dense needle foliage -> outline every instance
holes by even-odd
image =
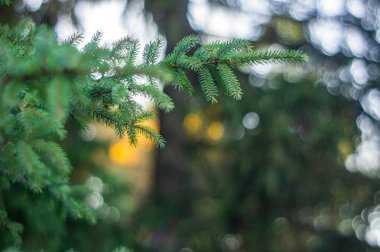
[[[162,48],[162,40],[158,39],[146,45],[143,49],[142,62],[138,62],[139,42],[129,37],[124,38],[109,47],[100,46],[101,33],[96,33],[90,42],[80,50],[76,47],[81,41],[81,35],[75,34],[62,44],[57,43],[55,32],[44,26],[36,26],[30,21],[25,21],[14,27],[0,26],[0,203],[0,233],[9,246],[21,244],[22,224],[20,220],[8,218],[7,205],[2,201],[1,194],[12,193],[12,187],[21,185],[27,190],[40,194],[45,194],[51,199],[50,204],[60,208],[62,218],[68,216],[96,221],[92,212],[81,199],[89,191],[84,187],[71,186],[69,179],[72,167],[60,143],[67,135],[65,124],[70,116],[78,123],[78,127],[86,129],[86,123],[90,120],[100,121],[114,128],[115,132],[121,137],[127,136],[133,145],[137,144],[137,136],[141,134],[154,141],[158,147],[164,147],[165,141],[159,134],[149,127],[142,125],[144,121],[153,117],[154,113],[146,109],[133,98],[137,95],[142,95],[151,99],[161,110],[168,112],[172,110],[174,105],[170,97],[161,90],[161,83],[169,83],[191,95],[194,89],[186,74],[191,71],[197,74],[200,86],[207,101],[215,103],[221,90],[235,99],[241,99],[242,90],[233,70],[255,64],[301,62],[306,60],[305,54],[299,51],[253,51],[249,42],[241,40],[233,40],[202,45],[197,36],[189,36],[180,41],[172,52],[162,60],[158,61]]]

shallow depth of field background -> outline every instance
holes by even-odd
[[[172,113],[157,112],[159,119],[145,122],[160,131],[168,142],[164,150],[157,150],[151,142],[142,138],[138,147],[131,147],[126,139],[118,139],[109,128],[93,122],[87,132],[80,132],[72,126],[65,146],[75,167],[72,177],[73,183],[85,182],[94,191],[85,200],[96,212],[100,220],[96,227],[83,222],[69,221],[64,226],[47,228],[42,217],[38,231],[25,234],[25,252],[45,245],[48,251],[62,251],[71,247],[83,251],[110,251],[121,244],[134,251],[378,251],[380,247],[380,124],[380,2],[373,0],[135,0],[128,1],[18,0],[12,8],[0,8],[0,20],[12,23],[26,15],[32,16],[36,23],[45,23],[54,28],[60,42],[76,31],[84,32],[84,44],[98,30],[103,32],[104,46],[124,36],[131,36],[139,39],[143,44],[159,36],[165,37],[166,50],[170,51],[178,40],[189,34],[198,34],[203,43],[234,38],[248,39],[256,49],[299,49],[308,53],[310,61],[303,65],[259,65],[240,70],[239,79],[243,85],[244,97],[240,102],[221,95],[218,104],[212,105],[205,102],[199,91],[193,98],[169,87],[163,87],[175,102],[176,108]],[[144,105],[156,110],[150,102],[142,97],[135,97]]]

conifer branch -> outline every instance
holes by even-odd
[[[166,140],[157,132],[142,123],[154,117],[154,113],[147,110],[133,98],[137,95],[147,96],[161,110],[168,112],[175,108],[171,98],[160,89],[160,82],[169,83],[190,95],[194,93],[194,85],[186,75],[192,72],[197,74],[200,87],[207,101],[216,104],[220,86],[229,97],[241,99],[243,92],[234,70],[243,66],[272,63],[301,63],[307,61],[307,56],[299,51],[254,51],[248,41],[240,40],[220,41],[208,44],[201,44],[197,36],[186,37],[179,41],[172,52],[163,59],[159,60],[163,42],[160,38],[144,46],[142,63],[137,63],[137,58],[140,45],[138,41],[129,37],[123,38],[109,47],[99,46],[102,34],[98,31],[81,51],[75,48],[82,39],[81,34],[75,34],[68,38],[63,44],[59,44],[53,31],[45,26],[36,27],[26,22],[12,28],[0,26],[0,163],[0,176],[10,183],[20,183],[33,192],[47,193],[62,205],[64,214],[77,218],[84,218],[94,222],[93,214],[86,205],[73,195],[74,188],[68,182],[72,167],[58,141],[66,137],[66,123],[69,117],[77,121],[81,128],[85,128],[89,119],[102,122],[113,128],[119,137],[127,136],[132,145],[138,145],[138,136],[142,135],[154,142],[158,148],[163,148]],[[10,0],[0,0],[0,4],[8,4]]]
[[[218,68],[220,75],[220,79],[223,85],[227,91],[228,95],[232,96],[233,98],[237,100],[241,99],[243,93],[238,81],[234,73],[233,72],[227,65],[222,64],[218,66]]]
[[[295,50],[273,51],[254,51],[249,42],[242,40],[232,40],[224,42],[219,41],[204,45],[198,44],[199,42],[192,36],[185,38],[179,42],[174,51],[165,58],[161,64],[165,66],[172,72],[173,78],[172,84],[176,87],[186,90],[191,94],[190,84],[185,74],[185,71],[193,71],[198,73],[199,82],[207,101],[214,103],[217,102],[216,97],[218,93],[215,82],[223,87],[227,92],[227,94],[235,99],[241,99],[243,93],[239,83],[232,69],[259,64],[280,63],[301,63],[307,61],[307,55],[301,51]],[[189,50],[196,48],[194,54],[189,54]]]
[[[204,67],[200,68],[198,72],[199,78],[200,83],[202,90],[206,97],[206,100],[211,102],[212,103],[217,103],[216,96],[218,96],[218,91],[216,87],[212,77],[211,74],[207,68],[202,68]]]
[[[0,80],[0,84],[5,85],[12,81],[23,83],[35,83],[43,80],[61,75],[63,76],[70,77],[87,76],[96,73],[100,74],[105,75],[111,72],[113,73],[105,78],[122,78],[131,76],[136,75],[136,76],[141,75],[155,77],[160,79],[165,82],[171,79],[171,74],[167,72],[163,69],[158,67],[152,66],[147,66],[135,67],[129,66],[122,68],[117,68],[104,66],[95,70],[90,68],[86,69],[77,68],[67,69],[63,68],[55,71],[48,71],[43,69],[40,71],[31,74],[19,75],[4,75]]]

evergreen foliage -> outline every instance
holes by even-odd
[[[219,93],[215,82],[222,87],[227,94],[235,99],[240,99],[242,95],[242,90],[236,76],[232,70],[233,69],[259,64],[276,63],[290,63],[288,62],[298,63],[305,62],[308,58],[303,52],[295,50],[281,51],[254,51],[248,41],[240,40],[232,40],[224,42],[219,41],[201,46],[200,47],[199,40],[196,36],[188,36],[178,42],[172,53],[167,56],[161,64],[169,69],[173,77],[173,84],[177,87],[184,90],[186,93],[191,94],[193,89],[186,75],[186,71],[193,71],[197,73],[200,85],[207,101],[216,103]],[[191,49],[196,51],[191,55],[188,53]]]
[[[158,39],[146,45],[143,51],[143,59],[141,63],[137,62],[139,42],[127,36],[109,47],[100,47],[101,33],[97,32],[82,50],[76,49],[82,38],[80,34],[74,34],[62,44],[58,43],[54,32],[45,26],[36,26],[30,21],[25,21],[14,27],[0,26],[0,128],[0,190],[10,194],[14,185],[21,185],[34,192],[47,194],[53,204],[62,208],[62,217],[84,218],[92,222],[96,221],[94,215],[87,205],[83,203],[82,197],[88,193],[87,188],[70,186],[69,177],[72,167],[60,143],[67,135],[65,124],[69,118],[76,120],[79,126],[85,129],[87,121],[92,120],[100,121],[113,128],[120,137],[128,136],[132,145],[137,144],[137,136],[141,134],[155,142],[158,147],[164,147],[165,141],[157,132],[141,123],[155,115],[135,101],[134,96],[138,94],[148,97],[163,111],[168,112],[175,108],[171,98],[161,90],[160,83],[169,83],[189,94],[195,90],[186,75],[190,70],[198,75],[201,88],[207,101],[215,103],[219,94],[219,85],[228,96],[238,99],[242,97],[242,90],[235,74],[232,69],[257,64],[294,62],[298,63],[307,60],[305,54],[299,51],[269,51],[259,52],[253,51],[249,43],[241,40],[233,40],[202,45],[197,36],[189,36],[179,42],[171,54],[162,60],[158,61],[162,48],[162,40]],[[0,230],[8,237],[10,245],[19,245],[21,241],[22,225],[8,217],[6,204],[0,199]],[[0,4],[9,4],[11,1],[3,0]]]

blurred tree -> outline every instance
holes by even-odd
[[[172,186],[171,194],[161,194],[162,198],[178,194],[185,199],[183,204],[167,199],[167,206],[181,211],[182,215],[170,212],[170,216],[157,212],[156,218],[165,220],[156,222],[156,226],[151,246],[163,251],[176,251],[186,247],[195,251],[372,251],[366,242],[376,247],[376,238],[368,238],[369,229],[368,223],[374,222],[374,208],[367,208],[374,204],[373,197],[379,186],[378,180],[368,179],[358,174],[351,174],[345,169],[345,163],[358,145],[359,132],[355,125],[355,121],[377,125],[376,109],[370,105],[363,106],[363,102],[376,87],[380,47],[374,36],[376,29],[374,14],[379,8],[379,4],[372,1],[341,1],[332,7],[325,1],[303,3],[299,1],[217,1],[146,1],[146,9],[153,14],[163,33],[167,36],[169,48],[173,42],[171,38],[189,32],[189,23],[183,20],[185,11],[194,28],[207,36],[218,35],[210,30],[213,11],[224,10],[225,18],[231,13],[254,15],[262,18],[248,25],[261,32],[257,46],[266,47],[275,44],[291,48],[302,48],[313,56],[308,68],[287,70],[275,78],[272,74],[263,77],[259,70],[250,73],[250,82],[245,84],[243,100],[240,104],[224,100],[219,106],[210,106],[195,98],[177,105],[176,112],[160,117],[163,125],[169,122],[182,120],[187,137],[178,129],[162,132],[175,149],[173,156],[165,154],[165,150],[158,153],[158,160],[165,159],[165,164],[158,162],[156,177],[164,176],[167,166],[176,167],[178,175],[183,169],[185,160],[190,168],[185,176],[173,175],[182,186],[181,191]],[[208,12],[190,13],[188,7],[200,6]],[[152,195],[161,193],[157,182]],[[195,23],[197,14],[203,22],[203,26]],[[361,113],[370,114],[371,119],[362,116],[358,118]],[[144,207],[139,221],[144,218]],[[169,181],[164,187],[171,189]],[[267,9],[258,15],[257,10]],[[156,208],[165,209],[160,203]],[[332,36],[337,39],[325,39]],[[334,37],[335,32],[341,36]]]

